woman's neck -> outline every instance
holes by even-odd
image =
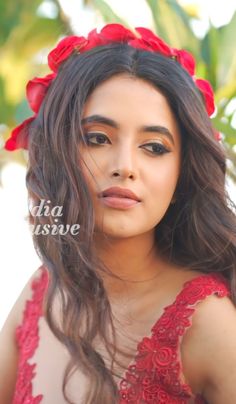
[[[108,236],[103,236],[100,234],[96,234],[95,241],[95,250],[98,257],[109,269],[112,273],[123,279],[121,280],[103,273],[102,276],[107,293],[111,295],[122,293],[132,292],[143,291],[151,284],[153,280],[157,278],[166,270],[167,262],[158,254],[158,250],[154,242],[154,234],[149,232],[132,238],[115,239]]]

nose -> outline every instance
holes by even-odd
[[[124,178],[128,178],[135,179],[137,176],[137,166],[134,157],[134,150],[130,149],[132,148],[126,144],[122,147],[121,147],[117,150],[115,152],[112,159],[113,160],[111,164],[111,173],[112,177],[120,176]]]

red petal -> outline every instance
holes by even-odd
[[[196,79],[195,82],[197,86],[203,95],[205,100],[206,107],[208,115],[211,116],[213,113],[215,109],[214,99],[214,95],[213,90],[210,84],[207,80],[201,79]]]
[[[111,40],[112,41],[126,41],[130,39],[135,39],[135,37],[134,33],[120,24],[116,23],[112,24],[108,24],[102,28],[102,29],[100,33],[102,36],[103,37]]]
[[[178,57],[177,58],[177,60],[182,66],[184,68],[188,71],[191,76],[193,76],[195,73],[195,61],[191,53],[190,53],[185,50],[179,50],[174,48],[173,50],[174,52],[174,56]]]
[[[141,36],[141,37],[143,40],[151,45],[154,51],[158,51],[164,55],[169,56],[173,55],[172,54],[172,50],[171,47],[160,38],[156,35],[149,29],[142,27],[136,27],[135,29]]]
[[[33,116],[23,121],[20,125],[12,130],[10,138],[6,140],[4,147],[4,149],[9,151],[13,151],[20,148],[28,149],[28,136],[27,129],[29,125],[35,118],[35,116]]]
[[[88,42],[84,49],[86,51],[91,49],[97,46],[99,46],[107,44],[109,41],[104,37],[98,33],[96,28],[92,30],[91,30],[88,35]]]
[[[142,27],[135,27],[135,30],[140,34],[142,39],[148,40],[150,39],[154,39],[158,38],[150,29]]]
[[[71,55],[74,50],[77,50],[82,48],[88,43],[87,39],[82,36],[78,37],[79,36],[70,36],[61,40],[55,48],[49,53],[48,58],[48,64],[52,71],[56,72],[57,71],[60,64]]]
[[[216,131],[214,132],[214,136],[217,141],[221,141],[222,140],[222,136],[220,132]]]
[[[151,45],[147,44],[143,39],[132,39],[134,40],[130,40],[129,39],[128,44],[131,46],[135,48],[142,49],[153,52],[153,48],[152,50]]]
[[[33,111],[37,113],[39,111],[41,104],[52,81],[55,77],[56,75],[57,74],[53,73],[41,78],[36,77],[28,82],[26,88],[26,95],[30,106]]]
[[[172,51],[170,47],[163,42],[163,41],[159,39],[157,40],[151,39],[147,42],[149,42],[153,50],[162,54],[163,55],[168,57],[172,55]]]

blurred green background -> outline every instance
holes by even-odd
[[[0,0],[0,171],[3,166],[10,161],[14,161],[26,166],[26,152],[21,150],[12,152],[8,152],[3,149],[3,143],[9,136],[11,129],[32,114],[25,98],[25,87],[28,80],[35,76],[42,76],[50,72],[46,62],[46,55],[61,36],[76,33],[74,29],[69,16],[65,11],[62,0],[17,0]],[[228,167],[228,174],[236,185],[236,49],[235,45],[236,29],[236,12],[232,16],[230,22],[218,28],[214,27],[209,21],[209,27],[201,38],[195,34],[194,25],[200,18],[197,7],[184,6],[175,0],[143,0],[150,12],[150,28],[152,29],[172,46],[189,50],[194,56],[197,62],[197,75],[210,81],[213,85],[217,107],[217,114],[212,118],[216,129],[223,133],[223,142],[229,156]],[[132,29],[128,17],[121,16],[113,9],[110,0],[84,0],[79,2],[82,10],[87,11],[94,16],[94,23],[111,22],[123,23]],[[83,18],[78,10],[78,21]],[[136,0],[135,4],[138,5],[141,0]],[[86,35],[86,31],[79,34]],[[137,12],[134,6],[133,13]]]

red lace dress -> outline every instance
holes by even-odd
[[[130,403],[134,404],[153,403],[170,404],[205,403],[202,396],[193,394],[190,387],[181,378],[182,367],[180,357],[180,342],[187,328],[191,326],[191,318],[195,310],[196,304],[212,294],[216,294],[220,297],[229,296],[229,287],[222,275],[212,274],[205,274],[184,283],[183,287],[173,303],[165,308],[162,315],[153,326],[149,337],[144,337],[137,347],[137,353],[124,375],[119,384],[120,404]],[[41,276],[32,282],[33,297],[26,302],[22,323],[16,329],[16,339],[19,349],[19,355],[18,372],[14,396],[12,404],[37,404],[43,402],[43,394],[32,397],[32,381],[36,373],[36,364],[27,363],[33,355],[39,344],[38,327],[39,318],[43,315],[42,310],[42,300],[48,284],[48,274],[45,268],[41,266]]]

